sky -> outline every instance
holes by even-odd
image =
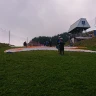
[[[29,42],[32,38],[40,36],[52,36],[63,33],[63,32],[67,32],[70,26],[71,25],[76,21],[81,18],[86,18],[90,25],[93,26],[95,25],[96,11],[96,7],[95,9],[96,4],[96,0],[0,0],[0,42],[5,43],[9,43],[9,30],[10,32],[10,43],[14,45],[18,45],[18,46],[22,45],[24,41],[27,41],[27,37]]]

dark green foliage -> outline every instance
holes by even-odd
[[[1,43],[0,44],[0,48],[3,47],[9,47],[9,44]]]
[[[40,44],[44,44],[44,42],[49,41],[50,41],[51,38],[52,42],[52,45],[56,45],[57,44],[58,36],[61,36],[63,38],[64,42],[67,42],[69,38],[69,34],[67,33],[61,33],[63,34],[59,34],[55,36],[51,37],[41,36],[33,38],[32,41],[39,42]]]
[[[67,33],[63,33],[59,35],[63,38],[64,42],[67,42],[69,39],[69,34]]]
[[[32,51],[28,52],[12,53],[3,53],[4,52],[0,51],[0,96],[96,96],[96,54],[94,53],[89,53],[69,52],[65,52],[65,55],[63,56],[59,55],[57,51]]]
[[[36,37],[31,40],[33,41],[41,43],[39,44],[44,44],[45,41],[49,41],[51,37],[41,36],[37,37]]]

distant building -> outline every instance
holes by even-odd
[[[87,29],[90,28],[90,26],[86,19],[87,18],[80,18],[80,19],[71,25],[68,31],[69,33],[74,34],[82,33],[84,29],[85,30]]]
[[[82,33],[83,31],[88,29],[89,27],[90,29],[90,26],[86,19],[87,18],[80,18],[80,19],[76,21],[76,22],[71,25],[68,31],[68,33],[72,34],[70,36],[70,41],[72,46],[72,43],[74,43],[78,41],[77,39],[81,40],[80,39],[82,40],[87,39],[89,38],[86,38],[82,37]]]

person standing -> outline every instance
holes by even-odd
[[[27,45],[26,41],[23,43],[24,47],[27,47]]]
[[[64,55],[64,48],[65,42],[64,44],[63,38],[60,38],[60,54],[63,55]]]
[[[57,42],[56,49],[57,47],[59,54],[60,52],[60,37],[59,35]]]
[[[49,45],[51,48],[52,46],[52,40],[50,38]]]

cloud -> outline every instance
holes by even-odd
[[[0,35],[2,33],[2,41],[6,42],[5,41],[7,40],[8,42],[8,35],[4,40],[4,34],[8,34],[9,29],[11,32],[11,37],[12,42],[17,44],[22,44],[18,41],[25,41],[28,36],[30,40],[36,36],[43,36],[43,35],[47,36],[51,36],[65,32],[69,30],[70,25],[80,18],[84,17],[85,18],[89,21],[91,25],[94,25],[94,19],[96,15],[95,11],[96,1],[94,0],[0,0],[0,27],[4,29],[4,31],[6,28],[6,32],[1,33],[3,32],[0,31]],[[12,35],[13,33],[14,35],[14,36]],[[17,43],[16,42],[17,40]]]

